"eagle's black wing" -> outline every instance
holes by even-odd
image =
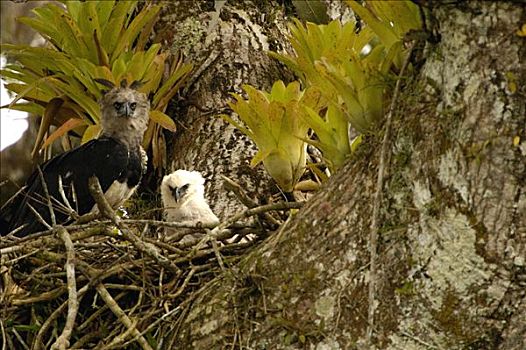
[[[64,153],[48,161],[40,166],[52,201],[57,223],[66,223],[69,217],[64,207],[64,201],[59,191],[59,176],[62,180],[62,187],[71,206],[81,215],[90,211],[95,203],[88,188],[88,181],[91,176],[96,176],[99,180],[104,193],[116,181],[127,183],[130,188],[135,186],[139,183],[141,176],[141,165],[139,152],[132,152],[123,144],[112,138],[101,138],[90,141],[79,147]],[[5,234],[22,225],[26,225],[17,235],[22,236],[45,229],[29,206],[30,205],[37,211],[47,223],[52,223],[44,190],[38,169],[36,169],[29,178],[25,188],[3,211],[0,215],[9,222],[7,231],[1,232]]]

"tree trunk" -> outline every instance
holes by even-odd
[[[182,101],[171,112],[178,124],[178,132],[167,140],[172,155],[169,167],[172,171],[179,168],[200,171],[207,181],[207,196],[214,211],[221,219],[244,208],[235,197],[224,191],[220,175],[235,179],[246,186],[246,190],[259,201],[266,201],[268,195],[279,191],[262,167],[251,168],[249,164],[257,149],[247,137],[218,116],[222,113],[228,113],[226,102],[231,100],[230,92],[241,93],[241,84],[250,84],[259,88],[269,89],[276,79],[291,79],[292,75],[284,71],[279,63],[268,56],[266,52],[270,49],[275,50],[286,44],[284,8],[273,1],[254,1],[228,2],[216,12],[211,2],[198,2],[180,1],[167,3],[160,21],[160,37],[169,42],[171,47],[184,53],[195,66],[190,88],[186,92],[186,101]]]
[[[424,65],[404,87],[395,112],[388,170],[381,205],[381,222],[374,302],[367,297],[370,280],[369,232],[382,137],[371,137],[313,199],[277,232],[227,272],[202,289],[175,336],[178,348],[208,349],[231,346],[254,349],[306,348],[313,349],[361,349],[367,343],[366,334],[369,303],[376,303],[372,343],[379,349],[525,349],[526,271],[526,146],[525,69],[520,57],[526,57],[526,41],[515,33],[526,17],[525,7],[514,3],[474,1],[457,4],[436,4],[427,18],[436,20],[440,43],[426,45]],[[217,113],[229,99],[228,92],[237,91],[244,82],[264,89],[285,75],[278,63],[268,58],[264,51],[284,46],[284,15],[281,7],[261,2],[227,2],[213,30],[207,28],[213,8],[203,9],[204,3],[175,2],[162,21],[174,20],[170,29],[176,47],[178,41],[186,43],[187,55],[195,62],[203,62],[191,86],[193,104]],[[173,142],[173,167],[201,170],[209,179],[208,196],[213,209],[223,218],[241,206],[221,188],[220,173],[236,179],[264,199],[274,185],[260,168],[251,169],[248,165],[255,148],[246,138],[219,119],[190,106],[175,113],[180,126]],[[190,17],[177,18],[183,12]]]

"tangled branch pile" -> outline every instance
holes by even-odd
[[[0,323],[2,343],[13,349],[67,349],[94,348],[98,349],[133,348],[151,349],[160,348],[172,348],[180,326],[196,297],[208,282],[237,261],[278,227],[281,222],[279,216],[272,212],[300,207],[301,203],[280,203],[258,206],[245,197],[241,199],[250,208],[226,220],[215,227],[191,226],[160,221],[120,219],[106,205],[99,188],[92,191],[103,215],[84,223],[80,220],[69,226],[54,225],[48,230],[22,238],[2,237],[0,242],[2,283],[0,301],[2,306]],[[176,234],[165,237],[162,226],[178,229]],[[255,224],[241,224],[240,220],[256,215]]]

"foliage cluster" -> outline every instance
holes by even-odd
[[[42,118],[33,154],[49,146],[58,138],[62,138],[64,145],[71,145],[70,136],[74,134],[81,136],[81,142],[85,142],[97,136],[100,131],[100,112],[97,102],[103,94],[102,87],[95,82],[96,77],[111,81],[117,85],[123,78],[129,82],[140,81],[145,83],[139,90],[152,96],[151,120],[144,141],[145,148],[152,146],[154,167],[163,166],[166,152],[161,127],[175,131],[175,122],[164,113],[170,100],[181,87],[192,68],[191,64],[186,64],[178,57],[167,52],[161,52],[161,45],[157,43],[147,46],[152,29],[160,9],[160,5],[146,4],[139,10],[137,0],[127,1],[61,1],[64,6],[51,3],[34,9],[35,17],[19,18],[21,22],[30,26],[46,39],[46,47],[35,47],[8,44],[2,45],[2,51],[14,62],[1,71],[2,76],[12,81],[5,87],[17,95],[16,99],[6,107],[29,112]],[[51,124],[58,128],[48,135]]]
[[[259,152],[254,159],[253,165],[261,161],[283,190],[287,191],[294,187],[306,168],[306,157],[297,157],[309,142],[320,150],[329,169],[334,171],[341,167],[353,148],[349,133],[350,126],[360,134],[374,132],[380,125],[390,96],[388,87],[394,80],[394,73],[399,70],[407,53],[403,46],[403,40],[408,31],[421,29],[420,15],[416,5],[409,1],[367,1],[364,6],[355,1],[348,1],[349,6],[362,20],[359,25],[356,21],[345,23],[335,20],[323,25],[306,22],[305,26],[297,19],[289,27],[291,34],[289,38],[295,54],[268,53],[285,64],[299,77],[305,93],[320,95],[319,101],[313,106],[301,101],[302,92],[297,82],[289,84],[298,89],[296,100],[289,100],[288,103],[295,102],[295,113],[285,113],[279,108],[269,108],[271,101],[270,95],[249,86],[243,87],[248,96],[246,100],[235,94],[236,101],[230,105],[247,127],[242,127],[230,118],[223,117],[253,139],[259,148]],[[302,125],[290,132],[271,133],[267,130],[282,130],[283,125]],[[265,161],[267,156],[280,154],[279,166],[273,157],[272,161]],[[285,146],[297,149],[284,151]],[[313,136],[309,137],[309,130],[313,130]],[[287,163],[292,169],[285,170]]]
[[[243,88],[248,96],[248,100],[237,94],[232,95],[237,99],[236,103],[229,103],[230,107],[241,117],[246,127],[238,123],[228,116],[224,115],[223,117],[252,139],[258,147],[259,151],[252,160],[251,165],[254,166],[261,162],[283,190],[290,192],[293,184],[297,182],[303,173],[306,160],[306,150],[305,143],[300,137],[292,137],[296,135],[306,135],[309,127],[307,123],[308,112],[304,107],[308,107],[312,110],[318,110],[321,106],[321,95],[318,89],[308,89],[301,91],[299,82],[293,82],[286,86],[282,81],[277,81],[273,86],[270,93],[260,91],[249,85],[244,85]]]

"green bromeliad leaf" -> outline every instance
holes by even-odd
[[[1,44],[1,50],[14,62],[1,71],[2,78],[10,80],[6,87],[17,95],[15,101],[5,108],[22,109],[42,116],[51,100],[59,98],[65,101],[50,125],[54,125],[59,128],[45,140],[37,141],[48,147],[55,139],[68,136],[69,131],[82,131],[82,143],[100,134],[100,110],[97,102],[103,94],[103,87],[95,83],[94,79],[101,78],[111,81],[117,85],[124,77],[128,82],[137,81],[145,82],[140,91],[153,96],[151,123],[156,126],[149,128],[157,131],[148,133],[145,142],[146,147],[155,142],[162,142],[158,127],[175,131],[175,123],[164,112],[170,100],[185,83],[193,67],[179,59],[169,59],[170,52],[161,52],[161,44],[153,44],[145,49],[150,33],[162,5],[148,3],[139,9],[137,0],[123,1],[61,1],[64,6],[51,3],[35,8],[33,17],[23,17],[18,20],[31,27],[42,35],[50,43],[45,47],[32,47],[23,45]],[[154,166],[160,166],[165,160],[160,159]],[[87,127],[79,128],[77,119]],[[166,68],[171,73],[164,79]],[[20,103],[21,98],[28,102]]]
[[[318,140],[304,139],[304,141],[318,148],[321,152],[331,171],[335,171],[342,166],[346,158],[351,152],[351,145],[349,141],[348,126],[347,118],[340,108],[334,105],[330,105],[326,111],[325,117],[320,116],[319,113],[308,107],[304,107],[306,112],[302,116],[315,133]]]
[[[329,107],[320,111],[305,108],[303,120],[314,133],[313,138],[303,138],[304,141],[316,147],[322,152],[325,163],[334,171],[342,165],[345,158],[361,143],[362,137],[357,137],[351,142],[349,138],[349,125],[362,134],[376,131],[381,125],[390,95],[388,89],[407,54],[403,44],[404,38],[409,31],[420,29],[422,25],[418,7],[410,1],[366,1],[361,4],[356,1],[346,1],[363,22],[358,29],[354,21],[343,23],[337,20],[321,25],[308,22],[304,24],[296,19],[289,25],[290,33],[289,38],[294,54],[269,52],[269,55],[277,59],[293,70],[305,86],[320,91],[322,104]],[[320,171],[314,164],[311,168]]]
[[[252,139],[258,147],[258,152],[252,160],[251,165],[256,166],[261,161],[269,173],[283,190],[289,192],[293,190],[294,186],[299,180],[306,167],[306,144],[304,140],[307,134],[308,127],[302,115],[306,113],[304,108],[308,107],[317,111],[322,107],[322,100],[319,92],[312,89],[301,90],[299,81],[286,85],[281,81],[277,81],[273,86],[270,92],[260,91],[249,85],[242,86],[248,98],[246,99],[237,94],[232,94],[236,101],[228,104],[241,120],[242,124],[227,115],[222,115],[223,119],[229,122]]]

